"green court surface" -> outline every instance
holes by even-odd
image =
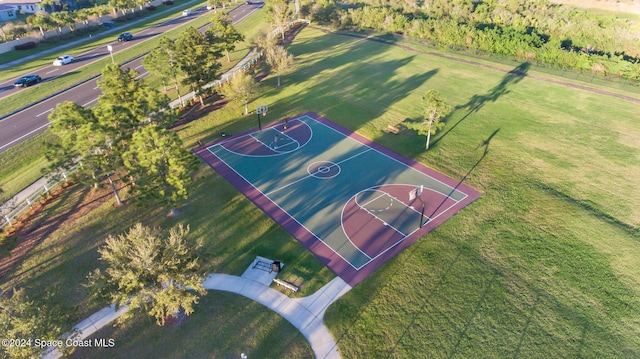
[[[270,127],[240,135],[197,149],[197,154],[316,255],[331,269],[351,285],[359,283],[382,264],[477,198],[479,193],[465,185],[386,149],[313,113],[307,113]]]

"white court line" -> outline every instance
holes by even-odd
[[[0,146],[0,150],[6,147],[11,145],[16,142],[22,139],[23,138],[27,137],[43,128],[47,127],[51,125],[51,123],[47,123],[47,124],[41,126],[36,129],[31,131],[26,134],[25,134],[2,146]]]
[[[274,193],[286,188],[303,180],[309,178],[316,178],[311,174],[308,173],[302,177],[279,188],[277,188],[266,194],[266,196],[268,196]],[[363,151],[343,160],[332,165],[328,167],[331,167],[336,166],[347,161],[363,154],[371,150],[370,148]]]
[[[273,154],[269,155],[252,155],[240,153],[232,150],[223,146],[236,140],[242,139],[246,137],[250,137],[254,139],[262,144],[266,147],[272,150],[275,150],[265,143],[261,141],[254,136],[255,133],[261,132],[262,131],[257,131],[233,137],[227,140],[222,141],[211,146],[206,149],[210,149],[218,146],[222,148],[228,152],[239,156],[246,157],[271,157],[280,156],[283,154],[290,153],[299,149],[303,147],[308,143],[313,136],[313,129],[303,122],[296,119],[294,119],[289,122],[298,121],[305,125],[309,129],[311,134],[309,140],[303,145],[299,145],[299,147],[293,150],[289,151],[277,151]],[[269,127],[264,130],[273,128]]]
[[[372,258],[365,253],[357,246],[352,242],[345,232],[345,236],[352,246],[369,260],[362,265],[357,267],[348,260],[345,259],[337,250],[330,246],[281,207],[268,196],[278,191],[284,189],[311,176],[307,175],[293,182],[265,194],[239,173],[211,150],[213,147],[227,143],[248,136],[250,136],[266,146],[267,145],[252,135],[258,131],[251,133],[247,134],[223,141],[208,148],[209,151],[245,181],[267,198],[276,206],[290,217],[310,234],[324,243],[336,254],[346,262],[354,269],[359,270],[389,251],[423,227],[418,227],[408,235],[387,223],[365,208],[366,211],[386,225],[404,236],[404,237],[374,257]],[[444,182],[429,175],[376,149],[329,126],[306,115],[293,119],[303,123],[308,126],[313,134],[313,128],[302,119],[303,117],[308,118],[330,129],[344,137],[351,139],[367,149],[338,163],[341,163],[372,150],[389,158],[406,168],[410,168],[419,174],[443,185],[451,190],[448,194],[429,188],[424,188],[430,191],[443,195],[447,199],[451,199],[453,203],[448,207],[432,218],[425,216],[427,223],[446,213],[453,207],[469,196],[465,193],[458,190]],[[416,213],[420,213],[417,210],[394,197],[389,195],[389,197],[393,198],[412,210]],[[456,193],[464,195],[459,201],[451,197],[451,193]],[[221,146],[227,152],[242,156],[248,156],[246,155],[237,153]],[[264,157],[262,156],[251,156],[254,157]]]
[[[305,117],[310,119],[330,129],[346,138],[350,139],[381,154],[382,155],[402,165],[423,175],[430,178],[435,181],[438,182],[451,189],[451,191],[449,194],[441,193],[449,198],[451,193],[455,191],[464,195],[464,197],[460,199],[460,201],[464,200],[469,195],[464,192],[460,191],[456,189],[450,185],[439,180],[400,161],[364,143],[359,140],[346,135],[343,133],[311,117],[304,115],[299,118]]]
[[[38,117],[49,112],[53,110],[53,108],[51,108],[35,116]]]
[[[360,208],[364,210],[376,219],[380,221],[383,225],[391,228],[403,236],[403,239],[407,237],[407,235],[403,232],[389,223],[383,220],[374,213],[370,211],[366,208],[360,205],[358,205]],[[349,237],[347,235],[347,238],[351,241]]]
[[[277,207],[281,210],[314,237],[326,245],[327,247],[341,258],[353,268],[358,270],[364,266],[359,267],[355,267],[350,261],[346,259],[338,252],[335,249],[325,242],[317,235],[300,222],[299,222],[297,218],[293,216],[265,194],[251,182],[249,181],[221,158],[216,154],[209,148],[207,150],[215,156],[230,169],[236,173],[240,177],[248,184],[255,189]],[[368,258],[371,258],[363,252],[356,246],[354,246],[358,251]],[[365,264],[371,263],[370,261]]]
[[[370,262],[374,261],[375,260],[404,241],[407,238],[411,236],[417,231],[423,228],[424,227],[419,227],[421,228],[417,228],[412,232],[404,238],[395,243],[391,246],[372,258]],[[460,202],[456,202],[450,206],[443,211],[439,214],[432,218],[430,218],[426,216],[425,217],[429,219],[426,223],[430,222],[434,220],[444,213],[448,212],[451,208],[459,203],[461,203]],[[363,267],[364,267],[364,264],[361,268],[357,268],[358,270]],[[449,198],[451,197],[446,197]]]

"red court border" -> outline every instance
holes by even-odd
[[[330,269],[352,287],[360,283],[383,264],[395,256],[479,197],[481,193],[461,182],[455,180],[417,162],[404,157],[352,131],[340,126],[313,112],[307,112],[288,119],[290,121],[305,116],[310,117],[323,124],[403,164],[442,182],[459,191],[468,195],[453,206],[446,212],[410,235],[397,245],[358,270],[348,263],[322,241],[274,203],[222,161],[210,152],[207,148],[220,142],[231,140],[235,137],[254,133],[256,128],[230,138],[225,138],[194,148],[193,152],[205,161],[205,162],[281,226],[315,255]],[[279,121],[263,128],[279,126],[283,122]]]

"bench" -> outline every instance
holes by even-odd
[[[392,125],[388,125],[384,131],[388,133],[391,133],[397,135],[400,131],[400,129]]]
[[[294,292],[296,292],[300,289],[298,287],[291,283],[275,278],[272,280],[277,284],[282,286]]]

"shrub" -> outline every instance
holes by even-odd
[[[34,48],[38,45],[36,44],[38,43],[32,41],[28,42],[14,46],[15,50],[26,50]]]

